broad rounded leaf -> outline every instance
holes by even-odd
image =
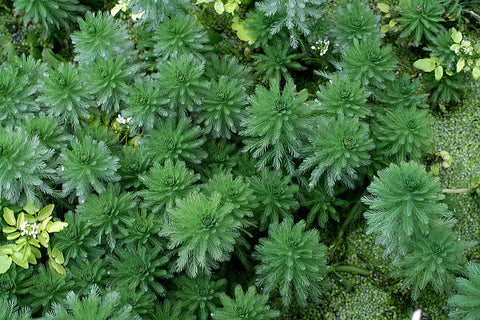
[[[49,259],[47,263],[50,268],[54,271],[61,275],[65,275],[66,273],[66,271],[64,267],[60,264],[59,264],[52,259]]]
[[[5,207],[3,210],[3,217],[6,222],[11,226],[15,226],[16,225],[16,221],[15,216],[13,210],[10,209]]]
[[[440,81],[443,76],[443,67],[439,65],[435,69],[435,79],[436,81]]]
[[[12,263],[12,258],[6,255],[0,255],[0,274],[2,274],[6,272],[10,267]]]
[[[23,210],[32,215],[36,214],[39,210],[39,208],[35,205],[27,202],[23,208]]]
[[[15,263],[21,267],[25,269],[28,269],[28,263],[27,261],[23,261],[23,254],[20,252],[15,252],[11,257],[14,263]]]
[[[63,254],[59,249],[55,248],[52,251],[51,255],[55,260],[57,263],[62,264],[64,263],[64,258]]]
[[[223,7],[225,7],[225,11],[228,13],[232,13],[238,8],[238,4],[234,3],[228,3]]]
[[[384,25],[383,25],[380,30],[382,33],[387,33],[391,28],[392,27],[388,24]]]
[[[385,13],[389,13],[390,7],[388,4],[384,3],[379,3],[378,2],[377,7],[380,11]]]
[[[221,14],[225,11],[223,3],[220,1],[216,1],[214,7],[215,11],[219,14]]]
[[[420,59],[414,62],[413,67],[414,65],[414,67],[426,72],[431,72],[435,70],[435,63],[433,59],[429,58],[424,58],[426,59]]]
[[[44,231],[39,234],[38,235],[38,239],[41,245],[47,248],[48,248],[49,242],[49,234],[46,232]]]
[[[452,28],[452,36],[451,36],[454,42],[456,43],[460,43],[462,40],[462,33],[458,31],[454,28]]]
[[[50,204],[41,209],[38,213],[37,217],[37,221],[42,221],[44,220],[52,214],[54,208],[54,204]]]
[[[47,232],[51,233],[56,232],[58,232],[62,230],[69,225],[65,222],[56,221],[58,222],[54,222],[47,225]]]

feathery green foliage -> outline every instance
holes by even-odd
[[[103,141],[96,141],[89,136],[85,136],[81,140],[77,139],[71,141],[69,149],[64,149],[61,154],[58,161],[60,167],[57,171],[61,177],[63,194],[68,195],[73,191],[81,202],[94,190],[99,193],[106,192],[105,183],[121,180],[116,172],[119,167],[118,162],[118,158],[114,156]]]
[[[244,294],[241,285],[236,285],[234,294],[235,296],[233,299],[224,294],[220,296],[223,307],[216,310],[211,317],[216,320],[266,320],[273,319],[279,316],[279,312],[275,310],[271,310],[267,304],[268,296],[263,294],[257,294],[255,287],[251,286],[248,289]]]
[[[426,236],[422,234],[417,237],[413,236],[411,241],[408,244],[408,251],[406,255],[399,260],[398,264],[405,278],[403,285],[412,288],[412,298],[416,300],[423,289],[429,284],[439,295],[450,289],[455,277],[455,273],[462,271],[465,260],[463,256],[464,247],[462,242],[458,241],[456,236],[444,222],[438,223],[433,224]]]
[[[345,189],[336,190],[333,196],[329,195],[329,194],[323,185],[319,185],[314,188],[306,190],[304,195],[305,199],[302,200],[300,204],[303,207],[310,207],[306,220],[307,227],[311,226],[311,225],[316,218],[321,229],[325,227],[330,217],[338,223],[340,220],[340,215],[338,211],[339,208],[345,209],[349,206],[350,202],[336,196]]]
[[[157,306],[156,311],[151,320],[169,320],[173,319],[192,320],[196,320],[196,316],[191,314],[187,314],[182,312],[182,308],[183,302],[179,301],[171,301],[169,298],[163,301],[162,306]]]
[[[30,55],[21,54],[9,57],[9,60],[4,65],[4,67],[9,66],[13,68],[15,72],[18,77],[27,77],[29,85],[31,86],[30,89],[32,89],[36,92],[38,89],[36,85],[47,69],[47,64],[41,60],[37,60]],[[26,90],[28,88],[23,88]],[[16,85],[19,86],[19,83]]]
[[[106,59],[100,58],[95,60],[84,67],[84,71],[87,75],[88,82],[91,88],[90,93],[94,95],[97,103],[101,108],[101,110],[107,113],[107,116],[111,117],[120,110],[120,106],[125,99],[128,92],[128,88],[129,84],[135,75],[132,67],[123,56],[118,57],[113,57]]]
[[[204,145],[204,149],[205,149],[208,155],[209,163],[204,163],[202,168],[199,168],[201,173],[202,177],[206,178],[210,178],[215,174],[231,170],[239,165],[240,153],[236,144],[230,142],[225,139],[216,140],[212,139],[208,139]]]
[[[368,38],[360,42],[354,38],[353,44],[347,47],[342,51],[343,57],[341,64],[345,71],[352,79],[361,81],[363,86],[372,85],[379,88],[385,88],[384,80],[393,80],[394,76],[393,72],[397,65],[397,60],[390,45],[388,45],[381,47],[379,38]]]
[[[150,131],[148,136],[142,142],[148,155],[152,157],[156,162],[162,163],[167,159],[174,161],[183,161],[189,164],[197,164],[206,158],[207,154],[201,147],[205,141],[205,137],[201,136],[202,132],[199,126],[192,126],[190,118],[181,117],[178,121],[172,118],[168,118],[164,121],[160,121],[157,129]]]
[[[254,81],[253,75],[251,73],[251,67],[240,63],[237,57],[227,55],[220,57],[217,55],[212,55],[209,60],[210,64],[205,67],[205,76],[211,80],[213,79],[219,81],[222,76],[226,76],[229,79],[234,79],[238,82],[241,87],[248,89],[253,85]]]
[[[319,101],[319,105],[315,105],[313,110],[332,115],[344,115],[350,117],[355,117],[364,118],[372,114],[367,104],[367,100],[370,95],[371,94],[362,87],[360,80],[353,80],[346,76],[336,76],[324,86],[319,86],[319,91],[316,92]]]
[[[55,235],[54,243],[52,244],[64,254],[65,260],[64,265],[67,265],[71,259],[83,259],[97,257],[102,255],[105,251],[100,247],[98,247],[98,243],[94,237],[93,231],[83,218],[78,215],[75,215],[70,211],[65,214],[65,220],[68,224],[68,228],[65,228]]]
[[[426,101],[428,94],[421,94],[417,93],[420,88],[420,83],[418,79],[411,80],[409,74],[404,74],[400,77],[396,78],[392,81],[387,82],[384,90],[375,90],[375,95],[378,100],[393,108],[401,107],[408,108],[410,107],[425,108],[429,107]]]
[[[197,109],[199,113],[197,121],[201,122],[207,133],[211,133],[216,138],[223,138],[230,139],[232,134],[236,134],[239,130],[241,121],[245,116],[245,106],[247,103],[247,95],[244,87],[242,87],[242,83],[234,78],[222,75],[217,81],[212,79],[210,83],[210,90],[205,95],[205,100]]]
[[[49,310],[52,304],[61,302],[66,296],[73,286],[73,282],[68,279],[66,275],[59,275],[55,274],[49,269],[44,268],[44,266],[40,264],[38,267],[38,272],[21,284],[21,287],[18,291],[19,298],[23,305],[29,306],[32,310],[32,314],[43,309],[44,314]]]
[[[456,320],[475,320],[480,319],[480,264],[471,262],[466,265],[465,277],[456,278],[455,282],[457,291],[448,301],[448,305],[450,306],[450,311],[449,318]]]
[[[385,254],[392,254],[394,258],[405,255],[408,251],[409,238],[415,234],[426,235],[431,228],[432,222],[448,215],[446,205],[440,202],[444,199],[438,179],[429,172],[426,172],[423,166],[415,162],[403,162],[398,165],[392,164],[387,168],[378,172],[373,181],[367,189],[371,194],[361,199],[369,208],[364,215],[367,221],[367,234],[376,233],[378,242],[386,247]]]
[[[445,19],[441,18],[445,10],[440,1],[434,0],[405,0],[400,3],[400,16],[398,19],[399,27],[403,30],[400,37],[405,38],[413,42],[413,46],[419,46],[422,39],[433,41],[435,37],[443,28],[440,23]]]
[[[288,41],[288,32],[282,29],[277,32],[273,34],[271,31],[275,28],[278,18],[277,16],[268,15],[264,12],[257,10],[247,11],[247,19],[244,27],[252,38],[256,40],[252,46],[259,47],[264,47],[271,43],[273,39],[279,39]]]
[[[377,123],[372,127],[373,135],[375,136],[378,152],[385,155],[394,162],[398,163],[411,160],[418,161],[429,151],[433,151],[430,139],[433,133],[431,128],[432,122],[427,110],[419,110],[414,107],[409,108],[398,107],[392,110],[388,110],[384,113],[378,113],[376,117]]]
[[[119,226],[121,233],[120,237],[123,244],[132,244],[142,246],[147,246],[155,248],[158,247],[164,247],[166,241],[159,236],[163,225],[163,219],[156,215],[149,212],[147,215],[147,210],[138,210],[128,216],[131,218],[124,222],[125,226]]]
[[[258,206],[254,212],[255,212],[256,219],[260,221],[259,226],[261,230],[267,229],[268,225],[272,223],[277,223],[281,220],[292,217],[292,213],[299,208],[299,201],[295,198],[300,186],[291,182],[292,178],[290,175],[283,175],[281,171],[264,170],[261,171],[259,176],[255,176],[250,179],[251,186],[254,192]]]
[[[452,75],[444,74],[442,78],[438,82],[435,78],[434,73],[428,73],[424,75],[424,83],[425,88],[431,92],[430,97],[430,101],[444,107],[450,104],[459,103],[462,101],[461,97],[463,96],[460,94],[470,86],[465,82],[465,73],[455,73]]]
[[[323,0],[275,0],[271,1],[265,0],[264,1],[256,3],[256,9],[266,15],[264,16],[272,16],[275,20],[270,30],[270,34],[277,34],[283,29],[287,29],[290,36],[290,45],[294,48],[298,47],[300,35],[305,35],[306,36],[310,34],[310,25],[317,19],[321,19],[323,15],[323,6],[326,2]]]
[[[210,274],[212,269],[218,268],[220,262],[228,261],[242,227],[241,221],[236,220],[233,210],[235,206],[229,202],[224,203],[220,194],[215,193],[209,197],[202,194],[192,193],[182,200],[178,199],[176,207],[168,211],[168,221],[164,224],[162,235],[169,239],[168,249],[174,249],[178,257],[175,262],[175,271],[180,272],[184,270],[190,277],[195,277],[199,274]]]
[[[53,150],[47,148],[42,145],[37,137],[32,138],[22,129],[0,128],[0,197],[21,205],[27,202],[32,203],[40,203],[39,197],[41,193],[50,194],[54,192],[49,183],[49,180],[55,177],[55,170],[47,165],[53,154]]]
[[[37,137],[41,144],[47,148],[52,149],[57,153],[67,146],[72,137],[66,133],[65,129],[58,121],[58,119],[51,115],[47,115],[42,112],[34,116],[30,116],[24,121],[19,124],[32,139],[35,135]]]
[[[67,270],[67,274],[71,275],[73,282],[72,290],[80,296],[87,295],[93,285],[96,285],[102,287],[108,282],[106,281],[107,275],[107,267],[105,262],[98,257],[90,260],[88,259],[80,259],[71,261],[66,268]]]
[[[334,188],[339,182],[346,187],[351,189],[355,188],[356,182],[360,174],[365,171],[366,166],[370,164],[370,151],[376,147],[369,137],[369,129],[368,125],[359,121],[358,118],[349,118],[342,116],[337,117],[325,120],[321,119],[317,129],[309,140],[310,144],[306,145],[304,150],[305,158],[299,168],[300,172],[306,172],[312,170],[309,180],[310,186],[315,186],[322,178],[325,188],[332,197],[334,193]]]
[[[84,18],[78,18],[77,20],[81,30],[72,33],[71,38],[75,48],[75,55],[74,59],[82,64],[88,64],[100,58],[110,60],[115,58],[128,56],[132,54],[133,44],[130,40],[125,27],[120,22],[115,20],[109,12],[99,12],[96,14],[91,12],[87,12]]]
[[[288,80],[282,92],[280,89],[280,85],[278,80],[274,79],[270,81],[270,88],[269,90],[262,86],[258,86],[255,91],[255,95],[250,97],[251,106],[247,108],[249,115],[241,124],[245,128],[240,134],[247,137],[243,141],[245,145],[243,152],[251,152],[254,158],[259,158],[257,165],[260,170],[271,163],[275,169],[285,168],[290,175],[295,171],[294,158],[298,158],[303,144],[310,132],[310,123],[306,116],[306,109],[303,103],[307,100],[308,94],[305,89],[297,93],[293,82]]]
[[[39,1],[35,0],[14,0],[14,5],[19,14],[23,14],[23,17],[25,25],[31,20],[34,24],[43,28],[43,37],[45,38],[52,35],[61,30],[70,31],[72,23],[74,22],[76,14],[84,11],[84,7],[80,5],[78,0],[43,0]]]
[[[262,75],[262,80],[265,82],[273,78],[280,82],[282,78],[288,81],[293,81],[288,69],[299,70],[305,69],[297,60],[304,56],[300,53],[290,53],[290,47],[285,45],[280,41],[274,41],[272,45],[266,45],[262,47],[264,52],[263,54],[257,54],[252,56],[257,62],[255,68],[257,77]]]
[[[170,17],[158,25],[152,37],[152,41],[154,42],[154,51],[155,57],[160,60],[167,60],[174,57],[184,55],[193,55],[198,61],[205,61],[204,55],[211,49],[207,44],[209,40],[205,29],[194,20],[190,15],[185,14],[181,14]]]
[[[150,77],[141,78],[136,78],[134,86],[128,86],[128,96],[124,98],[126,106],[122,113],[125,118],[131,118],[129,124],[132,130],[136,132],[141,129],[144,131],[153,129],[155,124],[163,117],[167,117],[169,114],[168,109],[166,106],[170,99],[165,98],[159,86],[157,85],[155,80]]]
[[[83,201],[78,205],[76,211],[88,225],[94,227],[98,243],[102,244],[102,238],[106,237],[108,246],[112,249],[115,248],[116,238],[120,233],[120,229],[130,218],[131,214],[137,210],[137,202],[136,197],[133,193],[127,192],[122,192],[121,187],[117,184],[108,184],[105,190],[99,194],[91,194]]]
[[[26,75],[20,75],[14,67],[8,64],[4,64],[0,66],[0,104],[3,108],[0,108],[0,120],[5,124],[12,124],[21,120],[25,120],[31,113],[39,110],[39,107],[34,102],[33,98],[36,91],[36,88],[35,84],[29,84],[29,77]]]
[[[21,288],[22,283],[26,282],[26,279],[30,278],[33,272],[33,268],[25,269],[20,267],[13,263],[8,270],[4,273],[0,274],[0,299],[15,299],[17,296],[17,290]]]
[[[40,81],[40,96],[38,101],[48,107],[48,114],[53,116],[63,123],[76,125],[77,127],[80,123],[80,119],[90,119],[89,109],[93,101],[90,93],[89,86],[85,81],[78,73],[77,68],[71,63],[61,63],[54,68],[49,70],[48,75],[43,77]]]
[[[185,276],[181,276],[175,280],[175,283],[179,289],[174,294],[175,297],[181,301],[183,301],[184,307],[188,312],[196,315],[199,320],[205,320],[209,319],[209,315],[214,312],[216,308],[220,305],[220,297],[227,282],[225,279],[216,280],[212,280],[210,276],[201,276],[194,278],[189,278]]]
[[[187,13],[188,10],[196,10],[196,7],[188,0],[164,0],[160,1],[142,0],[132,0],[127,3],[133,14],[141,14],[141,22],[150,22],[147,25],[148,29],[156,28],[158,23],[162,23],[163,22],[170,17],[179,15]]]
[[[317,302],[322,293],[321,284],[327,270],[327,248],[319,242],[319,235],[317,230],[313,229],[305,231],[306,225],[304,219],[294,225],[292,219],[285,219],[281,224],[275,223],[271,224],[268,233],[268,238],[261,238],[255,248],[254,257],[261,262],[256,267],[256,272],[258,276],[257,285],[263,289],[263,293],[268,294],[278,288],[284,306],[290,306],[294,301],[301,306],[306,306],[308,298]]]
[[[0,296],[0,319],[5,320],[28,320],[32,319],[30,311],[28,308],[23,308],[19,310],[19,307],[16,300],[10,300]]]
[[[54,304],[51,312],[46,315],[45,319],[74,320],[90,320],[94,319],[101,320],[138,320],[142,319],[131,312],[131,306],[121,306],[119,293],[114,291],[107,292],[102,298],[102,296],[98,287],[94,285],[87,296],[80,299],[78,295],[72,291],[68,293],[68,294],[63,302]]]
[[[430,57],[437,57],[442,65],[447,70],[454,72],[456,71],[456,65],[458,57],[454,51],[449,48],[455,43],[452,38],[452,30],[449,31],[444,31],[439,33],[432,42],[426,49],[426,50],[430,52]]]
[[[122,186],[126,189],[132,188],[139,188],[142,183],[139,176],[146,174],[151,167],[152,163],[151,158],[145,155],[143,147],[124,147],[119,155],[119,162],[121,166],[118,171],[121,178],[121,182]]]
[[[170,274],[164,269],[165,265],[169,260],[168,256],[163,254],[162,247],[150,248],[143,246],[127,245],[125,248],[119,247],[114,251],[117,256],[112,256],[109,260],[112,270],[110,275],[110,279],[114,288],[127,288],[131,291],[138,290],[142,292],[153,292],[161,296],[165,294],[165,287],[157,280],[170,278]]]
[[[204,78],[205,63],[199,61],[191,54],[187,55],[181,55],[175,56],[167,60],[162,60],[158,63],[156,76],[158,80],[157,83],[163,90],[166,98],[170,99],[169,106],[177,115],[177,117],[182,117],[186,115],[187,111],[193,111],[194,108],[202,104],[204,95],[207,91],[209,83]]]
[[[166,159],[163,165],[155,163],[148,173],[140,178],[146,188],[136,193],[143,198],[142,207],[152,211],[154,213],[163,213],[164,209],[169,209],[175,206],[175,200],[183,198],[193,192],[197,192],[200,188],[194,184],[200,179],[200,175],[196,174],[191,170],[186,167],[184,162],[175,160],[175,164],[171,159]]]
[[[378,38],[381,34],[378,25],[379,21],[379,17],[373,13],[373,12],[363,0],[342,0],[340,4],[341,6],[336,10],[334,26],[332,33],[335,38],[340,45],[341,46],[352,45],[354,38],[360,41],[369,38]]]
[[[239,219],[249,218],[253,216],[253,210],[257,207],[258,203],[256,201],[253,189],[251,188],[250,183],[241,176],[234,177],[232,173],[224,171],[213,175],[203,187],[202,192],[209,196],[218,193],[221,195],[223,201],[233,204],[234,209],[233,210],[234,215]]]

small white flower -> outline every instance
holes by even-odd
[[[415,311],[412,317],[412,320],[420,320],[421,318],[421,310],[419,309]]]

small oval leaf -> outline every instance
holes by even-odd
[[[16,221],[15,216],[13,210],[10,209],[5,207],[3,210],[3,217],[6,222],[11,226],[15,226],[16,225]]]
[[[388,4],[384,3],[379,3],[378,2],[377,7],[380,11],[385,13],[389,13],[390,9],[390,6]]]
[[[12,263],[12,258],[6,255],[0,255],[0,274],[7,272],[10,267]]]
[[[56,232],[58,232],[62,230],[69,225],[65,222],[56,221],[58,222],[53,222],[48,224],[47,227],[47,232],[51,233]]]
[[[458,31],[454,28],[452,28],[452,36],[451,36],[453,40],[455,43],[459,43],[461,42],[463,37],[461,32]]]
[[[38,213],[37,217],[37,221],[42,221],[49,217],[52,213],[54,208],[54,204],[50,204],[41,209]]]
[[[480,68],[478,67],[474,67],[472,71],[472,75],[475,80],[476,80],[480,79]]]
[[[439,65],[435,69],[435,79],[436,81],[440,81],[443,76],[443,67]]]
[[[429,58],[424,58],[426,59],[420,59],[414,62],[413,67],[414,65],[414,67],[426,72],[431,72],[435,70],[435,63],[433,59]]]

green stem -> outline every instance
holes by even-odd
[[[471,188],[460,188],[458,189],[442,189],[442,193],[455,194],[466,193],[468,193],[474,190]]]
[[[353,207],[352,208],[348,213],[346,218],[343,223],[337,235],[337,240],[339,240],[344,237],[343,236],[347,227],[349,226],[352,221],[356,218],[358,210],[359,210],[362,204],[361,200],[363,196],[364,196],[368,193],[367,189],[365,189],[357,200]]]
[[[331,266],[331,271],[342,272],[346,272],[354,274],[359,274],[365,276],[369,276],[373,273],[370,271],[359,267],[348,265],[340,265],[338,266]]]

